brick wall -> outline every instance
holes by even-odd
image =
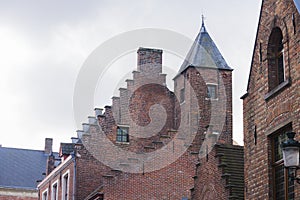
[[[244,133],[245,157],[245,181],[246,187],[245,189],[246,199],[273,199],[273,193],[271,160],[270,143],[269,136],[274,132],[288,123],[292,123],[293,130],[297,133],[299,140],[300,127],[299,106],[300,98],[299,93],[300,73],[300,47],[299,43],[300,25],[300,17],[292,0],[265,0],[262,4],[261,13],[257,31],[257,35],[251,67],[247,94],[243,97]],[[279,27],[283,34],[285,82],[286,86],[279,87],[277,92],[269,92],[268,81],[268,53],[267,49],[268,45],[268,39],[274,27]],[[299,198],[300,187],[296,183],[296,195],[295,199]]]
[[[62,199],[62,189],[63,177],[67,172],[68,174],[69,179],[68,190],[68,200],[70,200],[73,198],[73,194],[75,194],[73,188],[74,184],[73,186],[74,180],[73,182],[74,174],[74,163],[71,159],[70,162],[66,163],[63,163],[63,164],[59,166],[59,170],[55,170],[50,173],[48,177],[47,176],[39,186],[39,196],[41,200],[42,198],[43,192],[47,190],[48,190],[48,199],[51,199],[52,191],[52,186],[56,181],[58,186],[57,188],[58,190],[57,197],[58,199]]]

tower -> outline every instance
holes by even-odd
[[[228,65],[212,39],[206,29],[203,18],[202,21],[202,26],[194,42],[177,74],[174,79],[174,94],[179,98],[182,118],[181,122],[186,124],[182,124],[191,131],[195,131],[198,133],[195,139],[195,144],[200,145],[206,140],[208,136],[212,136],[209,142],[212,142],[232,144],[232,69]]]

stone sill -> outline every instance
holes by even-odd
[[[264,98],[267,101],[271,99],[271,98],[275,96],[291,84],[291,82],[289,79],[283,82],[279,85],[276,87],[271,91],[266,94]]]

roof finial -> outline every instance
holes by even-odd
[[[202,24],[200,32],[206,32],[205,23],[204,24],[205,18],[203,14],[202,15]]]

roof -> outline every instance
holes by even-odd
[[[298,11],[299,14],[300,12],[300,1],[298,0],[294,0],[294,3]]]
[[[74,143],[61,143],[60,148],[60,154],[63,155],[70,155],[73,151],[74,153]]]
[[[195,40],[182,65],[179,70],[178,74],[179,74],[186,70],[189,66],[197,67],[212,68],[228,70],[233,70],[228,65],[220,52],[208,33],[204,24],[204,22],[202,19],[202,25],[200,31]]]
[[[37,184],[36,180],[41,180],[45,177],[43,175],[46,171],[46,163],[48,155],[43,152],[45,151],[23,149],[0,147],[0,187],[17,188],[32,189],[36,189]],[[58,154],[54,152],[54,155],[57,159]]]

